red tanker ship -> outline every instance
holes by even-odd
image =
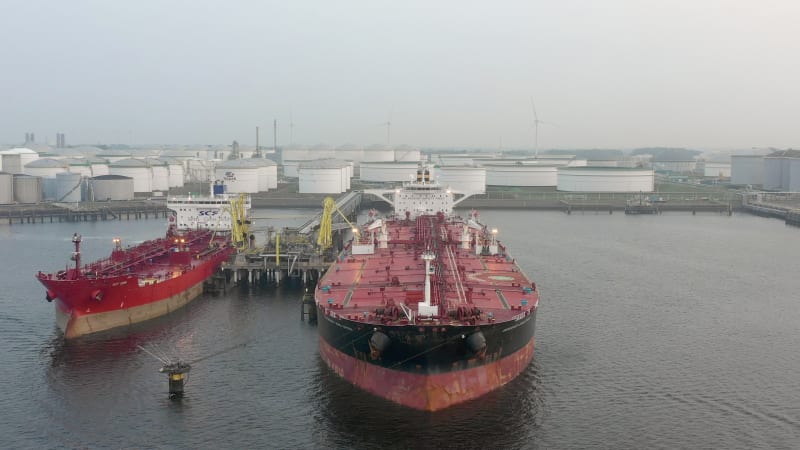
[[[55,301],[56,321],[67,339],[91,333],[127,325],[160,316],[183,306],[202,293],[203,282],[213,274],[234,250],[228,243],[228,237],[213,237],[213,231],[203,230],[178,233],[172,226],[164,238],[147,241],[133,247],[123,248],[117,238],[110,257],[81,267],[80,252],[81,235],[73,235],[75,267],[53,273],[38,272],[37,279],[47,288],[46,297],[48,301]]]
[[[114,246],[110,257],[81,266],[81,236],[75,233],[72,239],[75,249],[72,255],[75,265],[54,273],[39,272],[36,277],[46,288],[46,299],[55,303],[56,321],[67,339],[124,326],[161,316],[184,306],[202,293],[204,284],[237,249],[233,246],[246,232],[244,217],[251,206],[249,197],[228,198],[221,186],[215,185],[211,195],[204,197],[173,197],[168,200],[167,206],[174,211],[165,237],[147,241],[132,247],[123,248],[119,239],[114,239]]]
[[[356,230],[352,241],[320,280],[315,292],[321,356],[333,371],[364,390],[414,409],[434,411],[478,397],[509,382],[525,369],[533,358],[535,319],[539,298],[537,289],[496,237],[497,229],[489,229],[477,220],[477,213],[466,219],[453,215],[452,206],[467,197],[455,201],[453,193],[434,182],[429,168],[420,167],[415,180],[394,191],[368,191],[393,204],[395,215],[389,218],[371,217],[369,222]]]

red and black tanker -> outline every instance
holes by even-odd
[[[489,229],[478,221],[476,212],[466,219],[452,215],[453,193],[432,181],[429,169],[420,167],[416,180],[395,191],[371,192],[394,204],[395,214],[389,218],[371,217],[369,222],[358,229],[353,238],[319,282],[315,293],[321,356],[333,371],[362,389],[411,408],[433,411],[478,397],[509,382],[525,369],[533,358],[535,321],[539,298],[537,289],[496,237],[497,230]]]

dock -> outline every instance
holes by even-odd
[[[145,219],[162,217],[166,218],[169,213],[165,203],[145,200],[134,201],[104,202],[60,203],[55,202],[25,205],[5,205],[0,208],[0,224],[9,225],[44,223],[75,222],[103,221],[112,220],[128,220]]]
[[[336,259],[345,242],[345,237],[350,231],[351,225],[347,222],[354,223],[362,202],[362,193],[358,191],[351,191],[340,196],[335,202],[337,212],[332,217],[331,227],[333,244],[331,248],[321,251],[317,245],[317,236],[324,218],[322,209],[301,226],[267,230],[266,238],[264,244],[251,247],[237,253],[223,268],[227,279],[237,284],[279,284],[291,279],[299,281],[306,285],[314,283]]]

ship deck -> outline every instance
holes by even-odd
[[[90,279],[110,278],[122,276],[136,276],[140,283],[157,283],[179,276],[186,271],[204,263],[204,255],[216,252],[218,247],[225,245],[226,239],[219,237],[215,237],[212,232],[202,231],[189,231],[143,242],[134,246],[124,248],[120,245],[112,251],[111,256],[82,266],[80,270],[80,277]],[[41,279],[75,279],[75,269],[71,268],[55,274],[38,274]],[[215,242],[219,245],[216,248],[209,245]]]
[[[340,314],[358,316],[370,321],[375,310],[401,304],[416,313],[420,302],[424,300],[425,263],[421,255],[428,249],[436,255],[432,263],[436,271],[432,278],[432,303],[443,305],[442,316],[447,311],[447,321],[455,321],[470,316],[478,320],[510,320],[534,307],[539,300],[535,286],[499,243],[497,255],[483,254],[475,249],[475,245],[488,237],[486,229],[469,228],[470,236],[469,248],[464,248],[462,234],[465,223],[457,219],[444,222],[430,221],[430,234],[420,228],[419,221],[396,220],[387,222],[388,241],[385,249],[375,244],[374,254],[365,255],[353,254],[352,249],[343,253],[321,281],[317,297],[318,303]],[[474,307],[482,312],[477,316],[473,315]]]

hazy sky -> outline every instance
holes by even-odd
[[[255,126],[261,126],[262,142],[272,142],[272,119],[279,119],[278,144],[289,144],[289,118],[293,115],[295,144],[386,143],[386,122],[391,114],[391,142],[428,146],[506,147],[533,147],[532,96],[543,124],[539,126],[539,148],[629,148],[641,146],[680,146],[703,148],[800,147],[800,0],[569,0],[505,2],[437,1],[158,1],[0,0],[0,142],[17,143],[30,131],[54,144],[56,132],[66,132],[68,143],[206,143],[255,142]]]

